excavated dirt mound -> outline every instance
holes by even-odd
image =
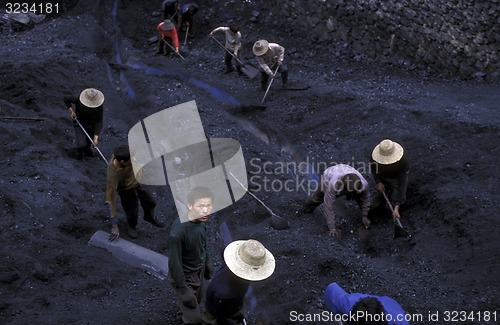
[[[444,323],[445,318],[430,323],[428,313],[499,311],[498,283],[500,264],[497,221],[499,171],[496,166],[499,155],[499,82],[443,78],[439,73],[376,62],[359,53],[352,53],[343,42],[320,42],[310,39],[305,31],[294,31],[276,16],[271,24],[250,18],[270,15],[266,3],[199,1],[201,8],[195,20],[195,36],[189,39],[185,62],[175,57],[154,56],[155,46],[148,43],[159,20],[157,4],[125,1],[125,6],[111,2],[65,1],[64,11],[27,30],[14,32],[3,22],[0,37],[0,125],[2,144],[0,246],[0,324],[179,324],[179,311],[169,283],[111,257],[107,251],[87,245],[95,230],[109,230],[104,204],[105,164],[98,156],[79,161],[74,158],[74,131],[62,97],[93,86],[106,95],[104,125],[99,147],[108,158],[114,147],[127,141],[128,130],[142,118],[174,105],[195,99],[208,137],[230,137],[240,142],[247,165],[250,189],[276,213],[290,221],[290,230],[273,230],[269,212],[248,195],[232,206],[216,213],[210,221],[210,252],[217,267],[227,234],[220,233],[220,225],[227,224],[232,239],[256,238],[272,251],[278,261],[272,278],[254,284],[247,308],[249,325],[260,315],[269,324],[294,324],[293,315],[319,314],[324,310],[323,291],[330,282],[337,282],[348,291],[393,296],[410,313],[424,316],[414,324]],[[393,239],[393,229],[387,211],[373,210],[369,241],[360,240],[357,230],[361,223],[358,207],[343,201],[338,214],[345,238],[339,242],[330,237],[319,208],[313,215],[299,212],[308,194],[306,185],[316,177],[294,168],[307,160],[318,173],[331,163],[351,163],[363,172],[374,146],[386,137],[402,144],[412,164],[406,207],[402,211],[402,220],[413,239]],[[271,88],[264,111],[252,109],[263,97],[258,78],[251,80],[233,73],[224,75],[223,50],[207,37],[210,30],[232,19],[239,21],[244,38],[244,60],[255,64],[250,47],[260,37],[285,45],[291,84],[308,90],[280,90],[279,79]],[[157,187],[151,189],[158,202],[157,215],[169,225],[164,230],[139,220],[140,237],[132,242],[166,255],[169,226],[177,215],[169,188]],[[496,324],[493,318],[478,321],[477,317],[464,323]],[[42,120],[12,120],[5,117],[37,118]]]

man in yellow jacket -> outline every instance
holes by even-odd
[[[138,237],[138,233],[136,229],[138,218],[138,210],[139,202],[143,209],[144,213],[144,220],[152,224],[157,227],[164,227],[164,224],[157,219],[154,214],[154,209],[156,205],[156,201],[148,190],[138,182],[134,174],[128,145],[116,147],[110,161],[107,171],[106,200],[111,226],[112,224],[110,241],[118,240],[120,233],[118,225],[119,220],[116,214],[116,193],[118,192],[124,212],[125,212],[128,226],[128,236],[134,239]]]

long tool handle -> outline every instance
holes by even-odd
[[[185,59],[180,53],[176,51],[174,47],[167,42],[168,41],[162,40],[166,43],[165,44],[169,45],[167,46],[170,47],[174,53],[178,55],[179,57],[185,61],[186,61],[186,57]]]
[[[166,45],[167,44],[181,59],[186,60],[180,53],[176,51],[174,47],[167,42],[167,41],[163,39],[163,43],[164,41]]]
[[[271,85],[273,82],[276,76],[278,70],[280,66],[278,65],[275,71],[274,70],[274,75],[271,79],[269,83],[265,93],[261,101],[261,105],[262,105],[270,89]]]
[[[183,45],[185,46],[187,45],[187,41],[189,30],[189,23],[187,23],[186,32],[185,36],[184,43]]]
[[[381,191],[381,193],[382,193],[385,200],[392,213],[394,213],[394,210],[385,192],[386,191]]]
[[[256,200],[263,206],[272,214],[274,215],[273,211],[262,201],[245,187],[238,178],[236,178],[232,172],[229,172],[229,173],[239,184],[244,190]]]
[[[389,207],[391,211],[391,213],[394,213],[394,210],[385,192],[386,191],[382,191],[382,193],[386,202]],[[403,227],[399,219],[395,217],[394,222],[396,222],[399,227],[403,228]]]
[[[242,65],[244,65],[236,56],[235,54],[230,51],[218,40],[213,36],[210,36],[211,38],[227,51],[236,61]]]
[[[90,140],[94,147],[98,152],[107,165],[109,165],[108,161],[107,160],[99,149],[95,144],[93,140],[84,128],[77,118],[74,119],[78,124],[89,140]]]

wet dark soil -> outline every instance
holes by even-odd
[[[202,8],[196,18],[195,37],[189,38],[185,61],[175,57],[154,56],[155,46],[148,43],[160,18],[155,13],[159,4],[125,1],[125,8],[111,2],[68,1],[64,11],[25,31],[14,32],[2,21],[0,37],[0,115],[1,145],[0,228],[0,324],[177,324],[181,318],[169,283],[111,257],[107,251],[87,245],[95,230],[109,230],[104,203],[105,163],[98,157],[75,160],[72,122],[61,98],[93,86],[105,93],[105,119],[99,147],[108,158],[114,147],[127,141],[128,130],[142,118],[174,105],[195,99],[208,137],[228,137],[240,141],[247,165],[250,189],[276,213],[291,223],[289,230],[273,230],[269,212],[248,195],[210,220],[210,251],[216,266],[221,263],[220,252],[226,239],[219,226],[227,223],[232,239],[257,239],[273,252],[278,263],[273,277],[252,286],[255,301],[246,308],[250,325],[260,315],[270,324],[291,324],[290,313],[317,315],[326,309],[322,297],[327,284],[337,282],[348,291],[392,296],[411,314],[423,314],[423,320],[411,323],[429,324],[428,313],[452,311],[499,311],[499,276],[500,262],[497,224],[500,91],[498,81],[462,80],[420,67],[378,62],[351,50],[341,41],[316,41],[304,31],[291,31],[280,18],[266,19],[269,13],[266,2],[199,2]],[[343,202],[338,211],[345,238],[339,242],[329,236],[321,211],[306,215],[299,211],[308,194],[306,185],[317,176],[292,168],[307,160],[320,173],[328,164],[349,163],[363,171],[374,146],[387,137],[402,144],[412,164],[406,207],[402,211],[402,221],[413,239],[393,239],[393,227],[386,210],[373,210],[369,241],[361,241],[357,229],[361,224],[359,210],[350,202]],[[292,84],[308,90],[281,90],[279,80],[270,88],[264,111],[251,109],[263,96],[258,78],[251,80],[235,73],[224,74],[223,51],[207,37],[209,31],[233,16],[240,22],[244,40],[244,61],[255,64],[250,46],[261,37],[284,45]],[[168,230],[139,221],[140,238],[131,241],[166,255]],[[177,214],[169,188],[153,187],[158,217],[170,225]],[[494,324],[499,321],[474,319],[463,323]],[[6,117],[39,118],[43,121],[3,119]],[[250,22],[256,9],[260,14],[260,22]]]

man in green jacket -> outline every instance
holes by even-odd
[[[169,238],[168,259],[168,266],[170,278],[170,282],[177,297],[182,314],[182,320],[184,324],[197,324],[201,323],[201,313],[199,304],[201,300],[203,286],[203,278],[210,278],[213,271],[207,253],[206,243],[207,239],[207,227],[206,223],[212,210],[213,196],[212,192],[206,187],[194,187],[188,194],[187,200],[188,206],[188,211],[187,216],[181,216],[175,220],[172,225]]]

